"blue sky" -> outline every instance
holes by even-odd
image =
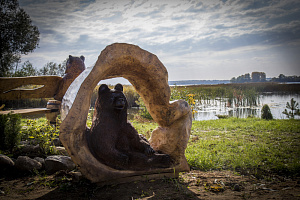
[[[148,51],[157,55],[169,72],[169,80],[230,79],[237,76],[255,71],[261,71],[266,72],[267,77],[276,77],[280,74],[300,76],[300,0],[294,0],[161,0],[134,0],[130,1],[122,0],[19,0],[21,6],[30,16],[34,24],[39,28],[40,34],[39,48],[32,53],[22,57],[22,61],[28,60],[37,68],[41,68],[48,62],[60,63],[70,55],[77,56],[84,55],[86,59],[86,66],[90,66],[95,63],[100,53],[107,45],[117,42],[135,44]]]

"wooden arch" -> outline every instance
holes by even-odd
[[[147,174],[151,175],[167,173],[171,173],[190,170],[184,154],[186,148],[190,133],[192,121],[192,115],[191,110],[187,102],[180,100],[170,103],[170,89],[168,83],[168,74],[166,69],[156,56],[134,45],[120,43],[116,43],[106,47],[101,53],[94,67],[86,69],[70,86],[62,101],[62,108],[61,112],[63,121],[60,127],[60,138],[63,144],[75,163],[79,166],[82,173],[93,182],[102,182],[116,180],[116,181]],[[86,128],[86,122],[93,90],[100,81],[117,77],[124,77],[131,83],[143,99],[147,108],[154,120],[158,123],[159,127],[154,130],[149,141],[153,148],[168,154],[176,160],[176,164],[174,168],[162,169],[157,169],[149,171],[137,171],[119,170],[113,169],[99,162],[91,153],[87,145],[85,136]]]

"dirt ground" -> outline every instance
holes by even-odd
[[[253,176],[249,175],[244,176],[232,171],[217,171],[205,172],[193,170],[188,173],[181,174],[179,178],[175,179],[168,178],[157,180],[138,181],[116,185],[104,186],[93,184],[84,179],[78,180],[73,176],[64,172],[49,176],[37,175],[29,175],[21,177],[13,177],[9,176],[0,178],[0,199],[10,200],[27,199],[61,199],[65,200],[90,199],[122,200],[143,199],[170,199],[174,200],[201,199],[231,199],[290,199],[288,200],[300,199],[300,178],[287,178],[279,176],[271,176],[267,179],[258,179]]]

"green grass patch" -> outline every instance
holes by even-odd
[[[150,138],[152,131],[158,127],[158,124],[153,122],[144,122],[142,123],[138,121],[134,120],[130,123],[134,126],[138,133],[143,135],[148,139]]]
[[[239,171],[248,171],[252,174],[264,172],[264,174],[271,173],[281,174],[295,176],[299,176],[300,168],[300,120],[265,120],[257,118],[248,118],[246,119],[232,118],[224,119],[202,121],[193,121],[191,135],[188,146],[186,150],[186,155],[189,165],[193,168],[205,171],[214,170],[223,170],[227,169]],[[45,118],[30,121],[22,119],[22,136],[28,139],[32,138],[47,144],[52,139],[53,135],[59,134],[58,130],[50,129]],[[140,135],[142,134],[149,139],[153,130],[158,127],[157,123],[149,122],[143,122],[136,120],[131,122]]]
[[[204,121],[193,121],[191,137],[186,152],[186,156],[191,167],[207,171],[207,170],[222,169],[247,170],[270,172],[291,175],[299,175],[300,167],[300,150],[299,146],[300,136],[300,120],[264,120],[257,118],[237,119],[239,118],[224,119]]]

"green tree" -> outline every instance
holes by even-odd
[[[17,0],[0,0],[0,28],[1,32],[0,37],[0,77],[9,76],[9,73],[12,69],[15,64],[20,62],[21,54],[27,54],[32,51],[38,46],[39,38],[39,32],[37,27],[33,25],[31,20],[29,16],[23,9],[19,7],[19,4]]]
[[[66,68],[66,61],[66,60],[62,62],[64,63],[59,64],[52,62],[48,62],[43,68],[39,70],[38,74],[41,75],[49,75],[64,76]]]
[[[287,115],[288,118],[290,118],[294,119],[295,114],[296,115],[300,115],[300,111],[298,105],[298,104],[294,99],[293,97],[290,102],[291,103],[287,102],[286,106],[287,109],[284,110],[283,113],[283,114]],[[287,111],[287,110],[288,109],[292,110],[291,111]]]
[[[234,77],[232,78],[231,78],[230,82],[232,83],[236,83],[237,81],[235,77]]]
[[[15,73],[11,76],[18,77],[34,76],[36,76],[38,75],[38,72],[32,65],[29,61],[25,61],[27,62],[24,62],[21,68],[21,69],[18,70],[14,72]]]

